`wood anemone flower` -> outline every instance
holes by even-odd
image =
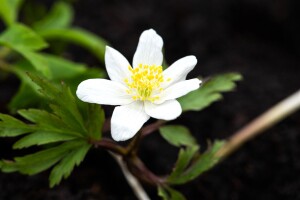
[[[114,140],[119,141],[127,140],[133,137],[150,117],[165,120],[172,120],[178,117],[182,112],[181,106],[176,99],[190,92],[199,88],[201,81],[197,78],[186,80],[187,74],[193,69],[197,62],[196,56],[187,56],[178,60],[165,70],[162,69],[163,56],[162,52],[163,42],[162,38],[152,29],[143,32],[140,37],[136,52],[134,54],[132,66],[122,54],[116,50],[107,46],[105,54],[105,61],[106,69],[111,80],[101,79],[89,79],[80,83],[76,93],[79,99],[85,102],[109,105],[119,105],[114,110],[111,120],[111,133]]]

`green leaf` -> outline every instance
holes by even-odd
[[[62,119],[55,115],[44,110],[34,109],[29,109],[25,110],[19,110],[18,113],[23,117],[31,122],[35,123],[36,124],[45,129],[49,129],[68,130],[64,127],[69,126],[63,122]]]
[[[64,178],[66,179],[71,173],[74,167],[79,165],[81,163],[91,146],[90,144],[85,144],[87,145],[83,145],[76,149],[75,149],[72,151],[61,160],[60,163],[55,166],[52,170],[49,178],[50,182],[50,187],[54,187],[56,185]]]
[[[197,155],[198,155],[199,146],[192,146],[185,148],[181,148],[179,153],[177,161],[174,168],[172,172],[168,178],[168,181],[169,183],[176,182],[177,178],[185,171],[190,164],[193,158]]]
[[[56,3],[55,3],[48,14],[42,19],[33,24],[33,29],[37,31],[47,30],[50,29],[65,28],[69,27],[72,22],[74,13],[70,5],[64,2],[58,2]]]
[[[14,113],[19,109],[30,107],[33,107],[40,104],[41,103],[41,99],[36,90],[35,90],[29,85],[23,82],[22,82],[17,92],[14,96],[9,103],[8,107],[11,113]]]
[[[74,77],[79,76],[85,73],[88,69],[86,66],[86,65],[73,62],[60,57],[47,54],[42,54],[44,58],[48,63],[48,65],[52,75],[52,80],[63,81]]]
[[[158,189],[158,195],[164,200],[185,200],[186,198],[179,192],[175,190],[170,187],[167,186],[163,187],[159,186]]]
[[[0,17],[2,18],[6,25],[11,25],[17,20],[19,9],[23,1],[24,0],[0,0]]]
[[[242,79],[241,75],[237,73],[226,73],[228,74],[223,74],[212,77],[212,78],[205,82],[203,84],[198,90],[191,92],[188,94],[178,99],[182,107],[183,111],[187,111],[191,110],[195,111],[199,111],[205,108],[214,102],[219,100],[223,97],[222,96],[221,92],[227,92],[233,90],[236,86],[235,81],[238,81]]]
[[[73,135],[64,133],[64,132],[43,131],[42,131],[36,131],[22,138],[16,142],[13,146],[14,149],[20,149],[25,148],[36,145],[42,145],[57,142],[61,142],[76,139],[77,137]]]
[[[183,184],[192,180],[196,178],[204,172],[208,170],[214,166],[218,163],[220,158],[216,156],[216,152],[223,146],[225,142],[223,141],[216,141],[213,145],[213,146],[209,148],[206,152],[199,156],[191,165],[188,169],[186,169],[184,173],[181,173],[181,175],[176,177],[176,179],[172,179],[172,184]]]
[[[192,146],[197,145],[197,142],[195,138],[194,138],[186,127],[177,125],[166,125],[168,126],[164,126],[159,129],[160,133],[164,139],[165,139],[171,144],[178,147],[183,146]]]
[[[72,127],[72,130],[77,131],[81,133],[86,133],[87,131],[84,125],[84,123],[81,114],[78,109],[75,99],[70,90],[65,84],[63,84],[59,87],[35,75],[31,74],[29,74],[30,78],[41,88],[40,92],[41,90],[42,95],[52,102],[53,102],[50,106],[53,111],[54,114],[61,118],[61,119],[64,123],[69,125],[69,127]]]
[[[74,94],[76,90],[78,85],[78,84],[84,80],[92,78],[100,78],[105,76],[105,74],[102,70],[94,68],[88,68],[83,65],[71,62],[55,56],[50,56],[46,54],[43,54],[47,61],[50,70],[52,75],[53,82],[61,84],[61,80],[68,85],[71,89]],[[13,71],[21,80],[21,85],[18,91],[15,95],[11,101],[9,105],[10,111],[14,113],[19,109],[38,106],[44,106],[45,102],[40,92],[38,92],[39,88],[29,77],[27,74],[29,72],[32,74],[39,75],[35,70],[30,63],[26,62],[21,62],[14,65]]]
[[[75,44],[85,48],[95,55],[100,61],[104,62],[104,58],[105,48],[107,44],[105,40],[94,34],[85,30],[77,28],[70,28],[66,29],[60,28],[62,29],[55,29],[40,31],[39,34],[46,40],[60,40]]]
[[[36,70],[40,72],[47,77],[50,78],[52,77],[52,75],[49,68],[47,60],[40,54],[35,52],[29,51],[27,49],[21,48],[15,49],[17,51],[21,54],[34,66]]]
[[[13,137],[17,136],[30,132],[34,130],[34,127],[29,126],[21,121],[11,116],[3,114],[0,114],[0,136],[3,137]]]
[[[14,50],[19,53],[27,59],[35,68],[46,76],[51,78],[51,74],[46,61],[43,56],[36,52],[37,51],[47,47],[47,43],[39,36],[33,31],[29,28],[23,25],[19,24],[15,24],[10,27],[2,34],[0,36],[0,44],[10,48]]]
[[[20,24],[14,24],[1,34],[0,39],[0,44],[6,45],[7,46],[13,49],[17,49],[22,48],[31,51],[35,51],[40,50],[48,46],[46,42],[38,35],[32,30],[24,25]]]
[[[97,140],[101,139],[102,134],[102,130],[105,119],[104,112],[100,105],[94,104],[87,104],[87,117],[85,121],[86,121],[86,126],[88,130],[88,133],[91,138],[92,139]]]
[[[26,110],[19,110],[18,112],[21,116],[30,121],[36,124],[38,128],[38,130],[45,131],[50,131],[59,133],[63,134],[67,134],[75,136],[80,137],[82,136],[80,132],[74,131],[72,127],[68,124],[65,123],[63,119],[56,115],[48,112],[44,110],[34,109],[30,109]]]
[[[45,150],[40,151],[36,153],[28,155],[21,157],[16,157],[14,162],[10,161],[9,162],[5,161],[2,161],[1,171],[5,172],[11,172],[18,171],[24,174],[26,174],[31,175],[36,174],[45,170],[52,166],[64,157],[71,151],[80,147],[81,146],[86,144],[86,141],[74,140],[73,141],[69,141],[62,144]]]

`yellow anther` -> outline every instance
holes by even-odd
[[[125,84],[128,86],[129,90],[125,91],[129,94],[135,94],[132,97],[133,100],[143,100],[141,101],[147,100],[153,102],[159,99],[159,96],[154,96],[152,95],[153,91],[157,91],[161,92],[163,90],[160,86],[160,85],[164,80],[162,70],[163,72],[163,70],[162,66],[151,65],[147,65],[139,64],[138,67],[134,68],[134,69],[130,66],[128,66],[128,68],[131,73],[131,75],[129,79],[128,78],[124,79]]]

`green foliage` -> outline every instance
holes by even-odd
[[[170,144],[180,148],[177,160],[172,172],[168,177],[167,180],[169,184],[183,184],[192,180],[211,168],[219,161],[219,158],[215,156],[215,153],[223,146],[224,142],[222,141],[217,141],[202,154],[199,151],[199,146],[194,138],[186,127],[177,125],[168,125],[160,128],[160,133],[164,139],[166,139]]]
[[[62,2],[58,2],[53,5],[53,6],[49,13],[42,19],[38,21],[33,24],[33,29],[37,31],[37,32],[42,31],[53,29],[66,28],[70,26],[72,22],[74,15],[73,10],[69,4]]]
[[[195,157],[189,165],[189,167],[184,161],[187,160],[191,161],[190,157],[193,151],[189,152],[184,152],[180,154],[177,163],[178,164],[182,165],[182,163],[185,163],[185,166],[188,166],[184,171],[180,171],[183,173],[177,173],[176,176],[172,175],[169,177],[168,182],[171,184],[183,184],[192,180],[196,178],[204,172],[208,170],[217,164],[220,159],[220,158],[216,156],[216,152],[224,145],[224,141],[216,141],[208,150],[202,154]]]
[[[57,83],[59,83],[62,81],[70,86],[73,92],[74,92],[80,82],[86,79],[91,78],[95,78],[104,77],[104,72],[99,69],[88,69],[85,65],[72,62],[64,59],[60,57],[47,54],[40,54],[48,64],[49,69],[52,76],[52,80]],[[15,111],[19,109],[41,104],[42,102],[40,93],[37,91],[38,87],[31,80],[27,75],[29,71],[31,74],[40,75],[29,62],[22,61],[17,63],[16,63],[12,69],[12,72],[16,74],[21,80],[21,85],[18,91],[11,101],[9,106],[12,111]]]
[[[164,139],[168,141],[171,144],[178,147],[183,146],[193,146],[197,145],[197,142],[186,127],[177,125],[166,125],[168,126],[164,126],[159,129],[160,133]]]
[[[18,14],[19,9],[23,1],[24,0],[0,0],[0,17],[2,18],[6,25],[12,25],[16,21]]]
[[[37,51],[47,47],[47,43],[39,36],[33,31],[29,28],[21,24],[15,24],[11,26],[5,31],[0,35],[0,44],[12,49],[19,53],[27,59],[34,66],[36,70],[40,71],[43,74],[48,77],[52,77],[46,61],[40,54],[35,51]]]
[[[242,79],[241,75],[237,73],[225,73],[227,74],[223,74],[215,76],[211,78],[207,81],[203,83],[203,84],[198,90],[191,92],[188,94],[178,99],[182,107],[183,111],[188,111],[190,110],[195,111],[199,111],[205,108],[214,102],[219,100],[223,98],[221,92],[227,92],[233,90],[236,86],[235,81],[238,81]]]
[[[87,117],[82,114],[73,95],[65,84],[57,85],[43,79],[35,75],[30,74],[29,76],[35,83],[40,90],[41,95],[49,105],[50,111],[38,109],[23,109],[18,112],[22,117],[26,119],[27,123],[5,114],[0,114],[0,137],[7,137],[23,136],[12,147],[18,149],[25,148],[37,145],[42,147],[42,151],[21,157],[17,157],[12,161],[1,161],[0,166],[3,172],[11,172],[18,171],[22,173],[32,175],[45,170],[55,165],[50,174],[50,186],[52,187],[60,182],[62,178],[68,177],[75,166],[79,164],[84,158],[91,146],[87,141],[101,139],[101,132],[104,121],[104,113],[100,106],[90,105],[87,110],[93,109],[94,114],[89,113]]]
[[[12,137],[21,135],[29,132],[34,130],[34,128],[13,117],[9,115],[1,114],[0,115],[0,135],[1,137],[5,137],[9,136]]]
[[[91,145],[86,143],[87,144],[82,145],[75,149],[73,149],[55,166],[51,172],[49,179],[50,179],[50,187],[52,187],[56,185],[60,182],[62,178],[65,178],[66,179],[70,174],[75,166],[78,166],[83,160],[85,156],[90,148]]]
[[[158,195],[164,200],[185,200],[186,198],[179,192],[175,190],[170,187],[166,186],[162,187],[163,186],[159,186],[158,189]]]
[[[54,29],[41,31],[38,33],[46,40],[58,40],[62,41],[67,42],[81,46],[85,48],[95,55],[100,61],[104,62],[104,58],[105,48],[107,44],[107,42],[103,39],[99,37],[94,34],[82,29],[78,28],[62,28],[58,29]]]
[[[168,180],[171,183],[176,182],[182,175],[187,169],[191,163],[193,158],[194,158],[199,155],[198,154],[199,146],[190,146],[186,148],[181,148],[178,155],[177,161],[175,165],[171,174],[169,175]]]

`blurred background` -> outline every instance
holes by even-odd
[[[169,64],[186,55],[195,55],[199,61],[195,69],[188,77],[202,76],[207,77],[215,74],[234,71],[242,74],[245,79],[238,84],[236,91],[225,94],[223,100],[200,112],[192,112],[186,113],[173,123],[182,123],[188,126],[204,149],[208,140],[228,138],[235,132],[268,108],[300,88],[300,0],[294,0],[174,0],[130,0],[126,1],[106,0],[78,0],[73,2],[75,13],[75,25],[86,29],[106,39],[113,47],[122,52],[130,61],[135,51],[139,36],[145,29],[154,28],[164,39],[165,57]],[[300,199],[300,113],[298,112],[245,145],[215,168],[192,182],[177,188],[189,199],[218,200],[259,199]],[[0,174],[0,199],[75,199],[136,199],[115,163],[105,152],[97,150],[90,153],[83,164],[72,173],[71,177],[52,190],[48,189],[47,172],[33,177],[28,177],[17,174]],[[140,153],[147,166],[159,175],[170,171],[175,160],[177,151],[164,142],[157,133],[148,137],[144,142]],[[69,46],[68,56],[75,61],[88,63],[90,65],[101,65],[95,57],[78,47]],[[14,93],[18,83],[15,79],[11,79],[11,86],[6,89],[1,89],[2,93]],[[28,0],[24,2],[35,2],[50,7],[55,0]],[[157,199],[155,189],[145,186],[153,199]],[[31,10],[33,14],[39,10]]]

